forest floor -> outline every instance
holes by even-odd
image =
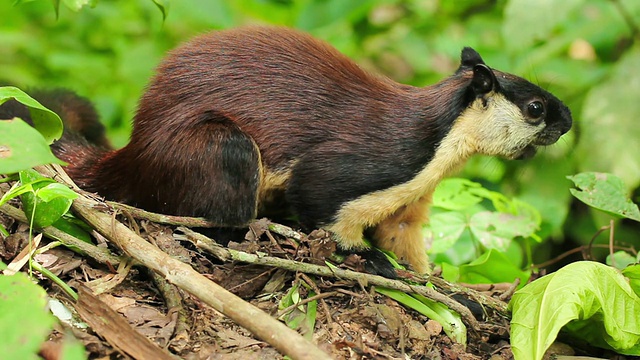
[[[502,312],[474,303],[468,292],[457,294],[443,290],[445,296],[464,295],[460,300],[474,308],[477,319],[476,330],[468,326],[466,344],[454,343],[440,324],[376,291],[374,286],[362,280],[343,279],[330,276],[318,276],[276,267],[221,261],[197,248],[172,226],[161,225],[148,221],[122,217],[131,229],[172,257],[190,265],[198,272],[298,331],[335,359],[513,359],[508,340],[508,319]],[[205,303],[200,299],[172,285],[139,262],[121,261],[118,267],[98,262],[63,247],[57,247],[36,256],[36,260],[73,288],[80,289],[80,300],[76,304],[48,279],[40,277],[40,282],[50,296],[78,312],[77,320],[59,324],[40,354],[47,359],[55,359],[59,341],[67,333],[72,333],[85,345],[91,359],[150,358],[152,354],[139,346],[136,336],[143,335],[162,352],[172,354],[184,359],[278,359],[283,357],[277,350]],[[261,220],[248,230],[243,241],[228,243],[230,248],[253,254],[260,253],[305,263],[324,265],[336,247],[324,231],[313,231],[309,236],[295,231],[289,237],[271,231],[267,220]],[[29,227],[1,214],[0,222],[13,233],[0,241],[0,257],[7,263],[26,245]],[[506,307],[512,286],[486,285],[483,293],[471,291]],[[363,272],[362,261],[354,254],[334,266]],[[420,280],[408,272],[400,270],[398,279],[416,283]],[[102,246],[109,248],[114,255],[121,252],[95,233]],[[92,316],[102,319],[116,316],[107,327],[95,322]],[[77,328],[80,323],[89,323],[89,328]]]

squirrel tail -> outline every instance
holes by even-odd
[[[87,99],[78,95],[72,91],[64,89],[44,90],[35,89],[28,91],[29,95],[46,107],[59,115],[63,121],[64,127],[63,139],[59,140],[64,142],[66,137],[76,141],[81,138],[85,139],[85,143],[105,149],[111,149],[111,144],[107,139],[104,125],[100,122],[99,117],[92,103]],[[31,125],[34,125],[28,107],[15,100],[8,100],[0,106],[0,119],[10,119],[15,117],[19,117]]]
[[[28,91],[29,95],[43,105],[59,115],[63,122],[64,130],[62,137],[51,145],[52,152],[59,158],[70,164],[66,168],[67,173],[73,178],[80,187],[86,187],[90,188],[93,181],[93,170],[100,159],[104,157],[107,152],[111,151],[112,147],[106,136],[106,130],[99,117],[92,103],[87,99],[78,95],[72,91],[64,89],[45,90],[33,89]],[[10,119],[18,117],[33,126],[33,121],[28,107],[17,101],[12,99],[0,105],[0,119]]]

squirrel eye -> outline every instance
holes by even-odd
[[[540,101],[536,100],[528,104],[527,109],[528,115],[532,118],[536,119],[541,117],[543,115],[545,111],[544,104]]]

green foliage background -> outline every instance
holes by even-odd
[[[77,13],[62,5],[57,18],[51,1],[0,2],[0,81],[26,89],[32,88],[67,87],[94,101],[114,143],[117,147],[126,144],[137,100],[163,54],[181,42],[205,31],[247,24],[268,23],[300,28],[328,41],[368,69],[384,73],[398,81],[421,86],[434,83],[457,69],[461,47],[471,46],[478,50],[490,66],[520,75],[548,89],[566,102],[574,114],[575,128],[557,144],[542,151],[535,159],[525,162],[510,162],[492,158],[476,158],[466,167],[465,174],[491,188],[526,201],[540,210],[543,222],[542,237],[560,241],[568,236],[587,243],[598,227],[608,223],[608,218],[572,203],[567,176],[582,171],[610,171],[624,179],[629,194],[640,185],[640,127],[637,123],[640,107],[639,34],[640,2],[633,0],[538,0],[466,0],[462,1],[410,0],[189,0],[171,1],[166,19],[151,0],[101,1],[94,8],[82,7]],[[638,231],[623,223],[617,229],[617,239],[638,245]],[[64,5],[78,2],[69,0]]]

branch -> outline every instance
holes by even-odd
[[[46,236],[51,239],[57,240],[69,248],[75,248],[79,250],[84,254],[98,262],[104,264],[109,264],[115,266],[120,263],[120,258],[111,254],[108,249],[102,248],[86,242],[79,239],[52,226],[48,226],[37,230]],[[23,211],[17,208],[7,204],[3,204],[0,208],[0,212],[20,222],[28,224],[29,222]],[[0,191],[0,197],[4,194]]]

